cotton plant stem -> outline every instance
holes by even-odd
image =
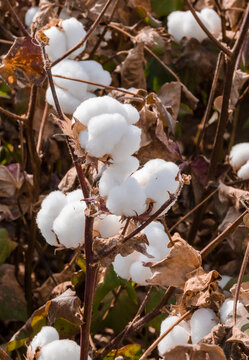
[[[225,54],[229,57],[233,56],[232,55],[232,53],[230,49],[217,40],[217,39],[207,28],[203,23],[196,13],[196,12],[193,6],[190,1],[191,0],[186,0],[188,6],[192,14],[199,25],[206,34],[215,45]]]
[[[1,107],[0,108],[0,113],[1,113],[7,116],[16,120],[23,121],[27,120],[27,119],[26,115],[18,115],[11,112]]]
[[[249,252],[249,242],[248,242],[241,267],[238,279],[236,286],[235,294],[234,298],[233,315],[233,326],[237,325],[236,324],[237,306],[238,299],[239,297],[239,293],[243,277],[245,273],[248,262]]]
[[[17,24],[24,36],[29,37],[30,37],[30,35],[26,29],[25,28],[23,24],[15,11],[11,5],[9,0],[6,0],[6,2],[9,8],[11,13],[15,20]]]
[[[189,310],[181,316],[174,324],[161,335],[155,340],[152,344],[144,353],[139,359],[140,360],[145,360],[151,353],[156,347],[159,343],[161,341],[173,330],[175,326],[176,326],[188,316],[195,310]]]
[[[96,28],[99,23],[113,0],[108,0],[99,15],[93,23],[83,39],[79,42],[73,47],[63,54],[63,55],[53,62],[51,66],[53,66],[55,65],[67,57],[73,52],[83,45],[85,43]]]
[[[40,125],[38,137],[36,149],[37,154],[40,156],[41,146],[42,144],[42,140],[44,132],[47,119],[48,115],[49,108],[49,104],[46,102],[45,101],[45,105],[42,118],[41,125]]]

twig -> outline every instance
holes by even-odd
[[[248,261],[249,253],[249,243],[248,241],[247,246],[244,256],[240,271],[238,279],[236,286],[235,294],[234,298],[233,315],[233,326],[237,325],[236,324],[237,305],[239,294],[240,289],[244,274],[245,273]]]
[[[14,10],[9,1],[10,0],[6,0],[6,2],[9,8],[12,15],[15,19],[17,23],[18,26],[22,32],[24,36],[29,37],[30,37],[30,35],[26,29],[25,28],[23,24]]]
[[[168,329],[153,342],[152,344],[144,353],[139,359],[140,360],[145,360],[151,353],[163,338],[167,336],[174,328],[177,325],[189,315],[193,312],[193,310],[189,310],[184,314]]]
[[[0,112],[7,116],[12,118],[16,120],[24,121],[28,119],[27,118],[26,115],[18,115],[11,112],[1,107],[0,108]]]
[[[11,45],[13,45],[13,41],[2,39],[0,39],[0,43]]]
[[[101,12],[93,23],[83,39],[65,53],[63,55],[53,62],[51,66],[53,66],[55,65],[64,59],[68,56],[73,52],[83,45],[88,39],[99,23],[109,6],[113,0],[108,0],[103,8]]]
[[[3,360],[12,360],[10,356],[0,347],[0,359]]]
[[[121,234],[124,236],[126,232],[131,219],[129,218],[127,218],[123,229]]]
[[[232,55],[232,53],[230,49],[225,46],[220,42],[217,39],[207,28],[203,23],[199,17],[197,15],[193,6],[190,1],[191,0],[186,0],[188,6],[192,14],[199,25],[206,34],[210,39],[212,41],[216,44],[217,47],[229,57],[233,56]]]
[[[45,126],[47,119],[49,109],[49,105],[46,101],[45,104],[45,105],[42,118],[41,124],[39,130],[38,139],[36,149],[37,154],[40,155],[41,146],[42,142],[42,138],[44,133]]]
[[[162,221],[161,219],[165,232],[167,235],[169,239],[170,245],[173,246],[174,244],[174,243],[171,236],[170,232],[166,223],[165,218],[162,218]]]

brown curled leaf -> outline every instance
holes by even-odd
[[[201,343],[202,344],[188,345],[179,345],[168,351],[164,354],[164,359],[167,360],[184,360],[188,359],[195,360],[202,360],[206,359],[219,360],[226,360],[226,358],[223,351],[220,347],[216,345],[212,345]]]

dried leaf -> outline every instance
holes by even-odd
[[[151,49],[154,53],[158,54],[162,54],[164,51],[165,45],[165,41],[162,35],[161,27],[160,29],[156,29],[149,26],[146,26],[141,29],[138,33],[135,38],[136,42],[140,43],[142,42]]]
[[[234,75],[232,87],[231,91],[230,102],[230,107],[233,111],[234,110],[238,101],[240,94],[241,93],[239,93],[243,86],[248,80],[249,78],[249,74],[246,73],[241,71],[242,70],[237,70]]]
[[[181,97],[181,85],[179,82],[175,82],[171,81],[173,82],[166,83],[161,87],[158,93],[158,96],[161,100],[166,109],[169,110],[175,122],[176,122],[178,115],[180,107]]]
[[[192,94],[185,86],[182,86],[182,102],[189,106],[192,110],[195,110],[199,101],[199,99]]]
[[[226,11],[226,17],[228,18],[230,26],[233,30],[234,27],[238,22],[241,17],[241,12],[236,9],[237,8],[244,9],[246,4],[246,0],[223,0],[223,6]]]
[[[21,38],[17,38],[14,43],[11,47],[9,51],[3,59],[3,63],[0,68],[0,74],[6,82],[10,85],[15,85],[17,79],[16,74],[16,70],[21,70],[29,83],[39,85],[41,84],[45,77],[45,71],[43,62],[41,46],[39,44],[36,40],[29,37],[25,37]]]
[[[72,190],[75,184],[77,177],[77,172],[75,167],[71,167],[73,168],[69,169],[60,182],[58,186],[58,189],[63,192],[67,192]]]
[[[249,336],[245,333],[243,332],[235,326],[233,326],[232,329],[232,336],[228,339],[226,340],[228,344],[230,342],[236,343],[237,342],[243,345],[248,349],[249,349]]]
[[[220,182],[219,185],[218,189],[219,199],[221,203],[226,203],[227,205],[229,201],[235,208],[237,211],[241,207],[240,202],[241,200],[248,201],[249,199],[249,192],[247,191],[232,187],[233,186],[228,186]]]
[[[239,300],[246,306],[248,306],[249,304],[249,282],[247,281],[248,282],[243,282],[240,287],[239,296]],[[230,291],[234,297],[235,296],[236,286],[238,284],[234,284],[230,290]]]
[[[188,274],[194,270],[200,267],[202,262],[200,253],[192,247],[184,240],[180,236],[178,233],[175,233],[172,238],[174,245],[171,249],[169,254],[166,258],[161,261],[154,263],[147,263],[146,266],[149,266],[153,274],[152,278],[148,280],[148,283],[163,286],[173,286],[184,290],[185,283],[188,277]]]
[[[0,197],[12,197],[15,195],[16,191],[21,189],[22,186],[24,181],[24,177],[23,174],[20,169],[20,164],[12,164],[8,166],[0,165]]]
[[[164,359],[167,360],[184,360],[188,359],[195,360],[202,360],[206,359],[215,360],[226,360],[226,358],[223,351],[219,346],[215,345],[210,345],[202,343],[201,344],[191,345],[181,345],[175,346],[175,347],[164,354]]]

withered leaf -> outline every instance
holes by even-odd
[[[41,46],[39,44],[36,40],[29,37],[24,37],[20,38],[17,38],[7,54],[6,54],[0,67],[0,74],[6,82],[10,85],[15,85],[17,79],[16,74],[16,70],[21,70],[26,78],[29,84],[33,84],[40,85],[45,77],[45,71],[43,62]]]
[[[164,354],[164,360],[184,360],[188,359],[195,360],[202,360],[206,359],[219,360],[226,360],[226,358],[223,351],[220,347],[216,345],[212,345],[201,343],[202,344],[190,345],[181,345],[175,346],[175,347]]]
[[[191,246],[184,240],[180,236],[178,233],[175,233],[172,238],[174,245],[171,249],[169,255],[164,259],[158,262],[154,263],[147,263],[146,266],[149,266],[153,274],[152,278],[148,280],[148,283],[163,286],[173,286],[184,290],[185,283],[188,277],[188,274],[201,266],[202,261],[200,253]]]
[[[0,197],[12,197],[15,195],[16,191],[20,189],[22,186],[24,181],[24,177],[23,174],[20,169],[20,164],[13,164],[12,165],[8,167],[3,165],[0,165]]]
[[[249,192],[244,190],[238,189],[231,186],[227,186],[221,182],[220,181],[218,189],[219,191],[219,198],[220,202],[225,203],[231,202],[230,203],[234,206],[236,210],[239,210],[240,206],[241,206],[240,203],[241,200],[248,201],[249,199]]]
[[[233,326],[232,329],[232,336],[229,338],[227,340],[228,344],[230,342],[237,342],[244,345],[248,350],[249,348],[249,336],[245,333],[243,332],[235,326]]]
[[[60,191],[67,192],[73,189],[74,186],[77,178],[77,172],[75,167],[71,167],[73,168],[69,169],[60,182],[58,186],[58,188]]]
[[[249,78],[249,74],[246,73],[241,71],[242,70],[237,70],[234,75],[233,82],[232,86],[230,99],[231,101],[230,106],[232,110],[234,110],[237,103],[240,95],[239,93],[243,86],[248,80]]]
[[[176,122],[179,111],[181,99],[181,85],[179,82],[175,82],[171,81],[173,82],[168,82],[163,85],[160,89],[158,93],[158,96],[161,100],[166,109],[170,109],[173,118]]]
[[[246,306],[248,306],[249,304],[249,282],[247,281],[248,282],[243,282],[240,287],[239,296],[239,300]],[[233,296],[235,295],[236,287],[237,284],[234,284],[230,290],[230,291],[233,295]]]

